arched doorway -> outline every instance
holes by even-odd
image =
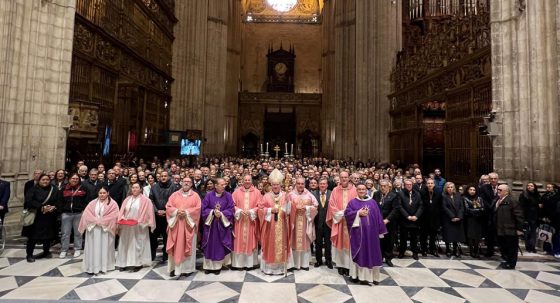
[[[300,145],[301,153],[302,157],[315,157],[319,156],[319,152],[321,147],[320,135],[308,129],[298,135],[298,140]]]
[[[248,133],[242,137],[242,145],[241,150],[242,154],[246,157],[249,157],[258,156],[260,151],[258,149],[259,137],[255,134],[251,132],[249,133]]]

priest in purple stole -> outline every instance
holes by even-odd
[[[215,190],[207,193],[202,201],[201,216],[203,222],[203,238],[201,246],[204,253],[204,258],[203,267],[206,274],[212,273],[219,274],[223,265],[229,265],[231,262],[231,252],[233,249],[233,222],[235,210],[233,200],[231,194],[225,191],[226,181],[220,178],[215,181]]]
[[[352,281],[367,285],[379,283],[380,274],[379,269],[382,264],[382,254],[380,246],[380,239],[387,232],[380,209],[375,201],[367,195],[367,189],[365,185],[359,184],[356,189],[358,197],[350,201],[347,206],[344,213],[350,237],[350,249],[352,260],[350,267],[350,276]]]

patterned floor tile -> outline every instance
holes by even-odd
[[[419,302],[426,303],[438,303],[442,302],[451,303],[461,303],[465,302],[465,299],[452,295],[446,293],[441,291],[430,288],[424,288],[413,296],[412,299]]]
[[[324,302],[341,303],[346,301],[352,298],[351,296],[347,294],[325,285],[318,285],[298,295],[302,298],[310,302],[315,303]]]
[[[141,280],[122,297],[120,301],[156,302],[177,302],[182,297],[189,285],[190,281],[176,281],[154,280]]]
[[[2,299],[14,299],[37,300],[56,300],[60,299],[69,292],[71,291],[86,280],[85,278],[48,277],[39,277],[12,291],[3,296]]]
[[[80,299],[85,300],[99,300],[125,293],[129,290],[121,284],[118,280],[114,279],[79,287],[74,290]]]
[[[214,282],[203,286],[188,290],[186,294],[197,301],[201,303],[205,303],[220,302],[234,297],[239,295],[239,293],[219,282]]]

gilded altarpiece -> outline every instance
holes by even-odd
[[[446,178],[459,182],[474,182],[482,174],[492,171],[492,144],[490,138],[479,134],[478,127],[491,110],[491,78],[489,13],[487,1],[469,1],[468,9],[462,6],[447,10],[449,14],[438,14],[436,18],[420,18],[422,12],[433,14],[447,11],[436,9],[424,10],[405,5],[409,13],[409,18],[403,28],[405,49],[398,54],[397,61],[391,76],[392,92],[389,96],[391,104],[391,128],[390,139],[391,161],[407,164],[420,163],[427,173],[437,167],[445,169]]]
[[[176,21],[173,13],[174,1],[170,0],[77,0],[75,25],[69,113],[73,118],[73,125],[69,133],[69,149],[77,151],[80,158],[93,161],[100,159],[101,145],[105,128],[110,126],[114,131],[111,139],[113,155],[131,152],[130,146],[140,144],[155,144],[160,142],[159,134],[168,128],[169,114],[168,110],[171,100],[170,85],[173,80],[171,76],[171,49],[174,38],[172,29]]]

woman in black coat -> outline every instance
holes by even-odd
[[[560,195],[554,184],[550,183],[546,185],[546,192],[542,195],[541,200],[541,206],[540,204],[541,213],[540,217],[543,222],[552,226],[555,230],[555,234],[553,234],[552,245],[545,243],[543,247],[544,250],[558,258],[560,258],[560,212],[558,211],[558,207],[560,204]]]
[[[455,184],[451,182],[447,182],[444,187],[443,200],[442,198],[443,212],[443,216],[442,220],[443,226],[443,239],[446,244],[446,256],[451,257],[450,244],[451,242],[453,245],[453,255],[460,258],[460,248],[458,251],[459,242],[465,242],[465,236],[463,223],[464,215],[464,207],[462,198],[460,194],[456,192]]]
[[[52,256],[49,250],[52,239],[54,239],[57,233],[57,224],[56,226],[57,215],[56,210],[60,200],[60,193],[56,187],[52,185],[47,174],[42,174],[39,178],[39,182],[31,188],[25,198],[24,208],[36,212],[35,220],[31,225],[23,227],[22,236],[29,238],[26,246],[27,262],[34,262],[35,260],[33,253],[35,247],[38,242],[42,242],[43,246],[43,252],[36,258],[48,258]]]
[[[524,215],[525,220],[527,224],[527,229],[525,233],[525,246],[527,251],[530,252],[536,253],[535,244],[536,246],[536,230],[538,225],[539,209],[539,205],[541,202],[541,198],[536,187],[535,183],[531,182],[526,184],[526,188],[520,196],[519,201],[523,209]]]
[[[478,194],[478,187],[474,185],[465,186],[465,190],[463,194],[463,198],[465,209],[466,233],[471,257],[476,258],[480,258],[479,251],[480,243],[483,233],[483,226],[485,226],[486,221],[484,203]]]

